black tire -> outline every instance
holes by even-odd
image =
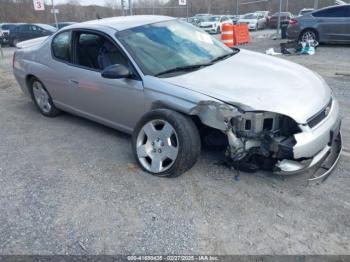
[[[29,91],[31,95],[31,97],[35,105],[41,114],[47,117],[55,117],[59,115],[62,111],[58,109],[57,109],[52,100],[51,96],[44,85],[40,80],[35,77],[31,77],[28,82],[29,86]],[[49,111],[45,112],[39,105],[37,101],[34,96],[33,87],[35,82],[37,82],[41,84],[43,88],[47,93],[49,98],[48,101],[51,107]]]
[[[299,42],[302,42],[305,35],[310,34],[310,35],[314,35],[314,40],[318,42],[319,42],[319,36],[317,32],[317,31],[311,29],[307,29],[303,31],[302,31],[299,36]]]
[[[153,175],[160,177],[176,177],[181,175],[193,167],[196,162],[197,161],[201,151],[201,142],[199,133],[197,127],[189,117],[174,111],[166,109],[158,109],[148,113],[144,116],[142,118],[137,125],[134,130],[132,138],[132,147],[134,156],[143,170]],[[154,173],[146,169],[141,162],[137,153],[137,139],[144,126],[154,120],[163,120],[171,124],[177,134],[178,142],[178,153],[176,159],[170,168],[164,172]]]

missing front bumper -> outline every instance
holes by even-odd
[[[311,176],[307,179],[311,183],[319,183],[325,181],[334,169],[338,162],[341,154],[342,148],[342,140],[341,133],[337,132],[335,137],[332,138],[330,143],[313,158],[305,161],[294,161],[284,160],[280,162],[276,165],[277,167],[274,173],[276,174],[285,176],[297,174],[305,172],[311,172]]]

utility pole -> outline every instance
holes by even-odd
[[[126,15],[125,14],[125,10],[124,12],[125,8],[125,4],[124,0],[121,0],[121,6],[122,16]]]
[[[236,0],[236,15],[239,15],[239,0]]]
[[[315,10],[318,9],[318,2],[320,1],[316,0],[314,2],[314,8]]]
[[[51,0],[52,6],[52,10],[54,17],[55,24],[57,29],[58,29],[58,22],[56,12],[54,1],[55,0]]]
[[[286,12],[288,12],[289,6],[289,0],[286,0]]]
[[[152,12],[153,16],[155,14],[155,10],[154,1],[156,0],[152,0]]]
[[[212,13],[211,12],[211,3],[212,5],[211,0],[207,0],[208,2],[208,14]]]
[[[284,0],[280,0],[279,13],[278,17],[277,32],[277,38],[280,34],[280,27],[281,19],[282,5],[282,1]]]
[[[132,16],[133,14],[132,4],[132,0],[127,1],[129,2],[129,15]]]

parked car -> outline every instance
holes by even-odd
[[[263,167],[282,175],[288,175],[303,172],[324,162],[330,152],[341,154],[333,149],[340,143],[339,131],[340,127],[338,102],[328,85],[319,75],[295,63],[251,51],[228,48],[217,39],[186,23],[170,17],[158,16],[131,16],[106,19],[77,24],[64,28],[34,47],[29,41],[21,43],[22,48],[15,51],[13,61],[14,75],[24,93],[30,95],[37,108],[44,116],[55,117],[63,110],[131,134],[133,153],[137,161],[144,170],[156,176],[171,177],[180,175],[188,170],[196,163],[201,151],[201,141],[209,141],[206,137],[212,136],[215,142],[221,141],[226,148],[226,157],[231,165],[254,169]],[[335,168],[335,160],[329,170]]]
[[[315,40],[318,42],[335,42],[350,43],[350,5],[339,5],[337,6],[333,6],[314,11],[303,16],[295,18],[291,20],[287,30],[287,36],[289,39],[302,41]]]
[[[294,17],[290,12],[281,12],[280,19],[280,21],[281,23],[288,22]],[[277,28],[278,23],[278,19],[279,13],[275,13],[275,14],[271,16],[269,23],[269,27],[272,28]]]
[[[17,26],[17,24],[11,23],[2,23],[4,24],[0,24],[0,44],[7,44],[9,43],[9,39],[10,31]]]
[[[221,32],[223,23],[224,24],[227,23],[233,24],[232,20],[227,16],[223,15],[217,15],[209,17],[206,19],[202,19],[204,20],[200,23],[199,27],[209,33],[212,33],[217,34]]]
[[[51,26],[57,28],[57,29],[61,29],[61,28],[77,23],[75,22],[59,22],[59,24],[58,22],[56,26],[56,24],[52,24]]]
[[[256,11],[255,13],[263,15],[265,17],[267,25],[269,23],[271,16],[271,12],[269,11]]]
[[[56,28],[49,25],[43,24],[21,24],[17,26],[12,30],[11,30],[9,38],[9,44],[12,46],[16,46],[17,43],[23,41],[31,39],[50,35],[54,33],[57,29]]]
[[[229,15],[228,18],[234,23],[232,24],[237,24],[237,23],[239,19],[239,15]]]
[[[248,29],[251,30],[255,30],[264,29],[266,26],[266,19],[262,14],[252,13],[248,13],[238,20],[238,24],[243,24],[243,23],[248,25]]]
[[[209,17],[213,15],[211,14],[207,14],[203,13],[201,14],[197,14],[193,17]]]
[[[312,8],[304,8],[301,10],[300,11],[298,15],[298,16],[302,16],[308,13],[310,13],[314,11],[316,9]]]

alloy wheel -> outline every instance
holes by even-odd
[[[314,32],[310,31],[305,31],[307,32],[304,32],[302,36],[302,40],[303,42],[314,41],[316,40],[316,34]]]
[[[140,131],[137,137],[136,144],[136,151],[138,159],[141,164],[144,168],[150,172],[157,174],[166,171],[172,167],[176,160],[179,152],[179,141],[178,136],[173,126],[168,122],[164,120],[156,119],[158,120],[152,120],[145,124]]]
[[[40,82],[36,81],[34,81],[32,86],[33,88],[33,95],[36,102],[39,108],[45,113],[49,113],[51,109],[51,106],[50,99],[49,95]]]

